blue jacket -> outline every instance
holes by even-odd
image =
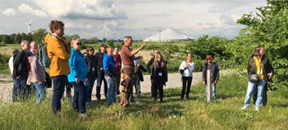
[[[84,61],[84,57],[82,53],[76,51],[75,49],[71,48],[71,56],[69,60],[70,74],[68,74],[68,81],[71,82],[75,82],[75,78],[79,78],[80,81],[85,81],[85,79],[87,75],[88,71],[88,67],[85,60]]]
[[[112,56],[110,56],[106,54],[104,54],[103,61],[103,65],[104,75],[107,76],[112,77],[116,77],[117,75],[117,70],[115,64],[114,57]]]

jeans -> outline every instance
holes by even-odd
[[[102,80],[104,80],[104,92],[106,97],[107,93],[107,83],[105,79],[104,78],[104,71],[100,71],[100,73],[99,71],[97,77],[97,81],[96,96],[97,100],[100,100],[100,95]]]
[[[90,74],[88,77],[88,81],[85,81],[86,95],[86,103],[92,102],[91,101],[91,97],[93,88],[95,81],[95,75],[94,74]]]
[[[186,88],[187,88],[186,94],[186,98],[189,99],[189,95],[192,81],[193,78],[191,77],[182,77],[182,88],[181,99],[185,98],[184,97]]]
[[[141,94],[140,81],[138,73],[137,73],[133,75],[133,85],[130,91],[129,102],[133,102],[133,86],[135,86],[136,94],[136,101],[139,102],[141,97]]]
[[[211,91],[212,95],[211,96],[211,100],[215,100],[216,98],[216,84],[213,82],[211,85]],[[207,98],[207,83],[206,86],[205,91],[205,95]]]
[[[41,86],[38,82],[34,82],[36,83],[33,83],[36,88],[37,92],[36,97],[36,105],[40,103],[43,99],[45,95],[45,82],[42,82]]]
[[[17,87],[16,85],[17,90],[17,94],[19,98],[19,99],[21,102],[24,98],[23,94],[24,96],[24,89],[25,89],[28,77],[22,77],[22,75],[20,79],[18,79],[15,77],[17,80],[16,79],[17,84],[16,82]]]
[[[253,82],[248,81],[248,85],[247,92],[245,98],[244,105],[248,107],[249,107],[250,103],[251,96],[253,95],[256,89],[256,85],[257,87],[257,96],[256,105],[255,103],[256,107],[260,107],[261,105],[262,98],[263,94],[264,87],[266,83],[264,80],[260,80],[257,82],[251,83]]]
[[[58,114],[56,113],[61,111],[61,98],[63,97],[64,89],[64,88],[66,84],[67,79],[67,75],[59,75],[61,76],[57,76],[53,77],[53,91],[52,102],[51,106],[53,114]]]
[[[84,87],[84,82],[82,81],[81,80],[79,84],[78,84],[75,82],[69,82],[73,85],[74,89],[73,103],[72,104],[74,110],[79,110],[80,113],[86,113],[85,102],[86,94],[85,85]]]
[[[11,75],[12,80],[13,78],[13,83],[12,96],[12,102],[15,102],[16,100],[17,92],[17,88],[19,85],[17,79],[14,75]],[[18,94],[18,96],[19,96],[19,95]]]
[[[28,92],[24,94],[26,95],[27,93],[27,97],[30,98],[31,98],[34,93],[36,90],[36,89],[33,83],[30,84],[32,85],[26,85],[26,92]]]
[[[263,106],[266,106],[267,102],[267,93],[268,89],[267,82],[264,87],[263,94],[262,102]],[[253,95],[253,104],[255,104],[257,99],[257,91],[258,87],[256,87],[256,90],[254,94]]]
[[[117,85],[116,82],[116,77],[113,77],[113,81],[110,80],[112,79],[108,76],[105,76],[105,80],[106,80],[108,84],[107,93],[107,97],[106,95],[107,99],[107,103],[110,104],[112,103],[112,100],[115,104],[116,102],[116,88],[117,90],[116,85]]]

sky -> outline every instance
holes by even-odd
[[[160,30],[164,30],[168,28],[172,28],[194,38],[198,38],[203,35],[209,34],[209,36],[220,36],[230,39],[238,35],[240,30],[245,27],[236,23],[237,19],[241,18],[246,13],[255,12],[257,7],[261,7],[266,5],[266,0],[0,0],[0,34],[25,33],[29,32],[27,26],[24,22],[28,22],[33,18],[31,29],[32,31],[43,28],[49,31],[49,24],[51,20],[62,20],[65,24],[65,34],[70,35],[77,34],[82,38],[86,38],[97,37],[101,39],[105,37],[105,33],[100,31],[104,28],[104,22],[106,18],[108,28],[107,35],[108,39],[122,39],[123,37],[128,35],[133,37],[133,39],[139,40],[144,39],[155,34]]]

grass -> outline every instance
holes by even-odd
[[[127,109],[121,109],[117,103],[107,107],[105,100],[94,102],[91,106],[87,107],[87,112],[91,115],[91,119],[83,119],[79,118],[78,114],[72,111],[71,103],[66,100],[62,105],[62,118],[54,118],[51,113],[50,106],[51,100],[47,99],[38,106],[34,105],[35,100],[29,100],[23,103],[14,103],[10,105],[0,106],[0,123],[1,129],[15,129],[19,130],[47,129],[91,129],[112,130],[116,129],[135,130],[170,130],[213,129],[217,130],[222,129],[265,129],[269,130],[288,129],[288,114],[287,107],[288,101],[276,92],[272,92],[268,93],[268,106],[260,108],[260,112],[256,112],[253,107],[245,111],[240,110],[243,104],[247,86],[247,76],[233,75],[229,77],[223,75],[217,86],[217,101],[213,101],[209,103],[206,102],[204,95],[205,88],[200,84],[193,86],[190,93],[191,101],[179,101],[181,89],[173,89],[165,90],[164,103],[153,103],[150,95],[142,95],[142,104],[132,104],[132,107]]]

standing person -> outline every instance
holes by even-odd
[[[11,78],[13,79],[13,83],[12,96],[12,102],[15,102],[16,101],[15,97],[17,92],[17,85],[18,87],[17,83],[17,79],[13,74],[14,69],[13,64],[13,62],[16,56],[19,51],[20,50],[16,49],[14,50],[13,51],[12,56],[10,58],[8,62],[10,71],[11,73]]]
[[[23,100],[24,89],[26,85],[29,73],[29,72],[31,69],[31,68],[30,64],[28,60],[28,56],[29,56],[27,52],[29,49],[30,45],[29,41],[25,40],[24,39],[21,43],[22,49],[17,55],[13,63],[14,73],[13,73],[17,80],[17,95],[19,96],[19,100]]]
[[[250,58],[249,58],[247,70],[248,70],[249,81],[248,82],[247,92],[245,98],[244,105],[242,108],[242,110],[244,110],[248,108],[250,104],[250,100],[252,95],[253,95],[257,85],[257,97],[255,109],[257,111],[259,111],[259,107],[260,108],[263,95],[263,91],[264,87],[268,80],[269,79],[271,79],[273,75],[272,70],[272,66],[268,58],[265,54],[264,48],[263,46],[259,46],[255,48],[254,52]]]
[[[183,61],[180,66],[179,69],[182,73],[182,87],[181,100],[184,100],[185,89],[187,88],[186,95],[186,99],[189,100],[189,95],[192,81],[193,77],[194,63],[191,59],[192,59],[192,55],[193,54],[189,53],[187,55],[187,60]]]
[[[140,103],[141,94],[141,90],[140,81],[143,82],[144,80],[142,73],[142,71],[146,72],[146,69],[141,65],[140,64],[137,59],[135,59],[134,62],[134,67],[133,82],[133,86],[135,86],[136,96],[136,103]],[[132,86],[130,93],[129,102],[133,102],[133,88]],[[139,57],[141,59],[142,57],[143,56]],[[138,57],[134,57],[136,58]]]
[[[266,83],[264,87],[263,94],[262,102],[263,106],[266,106],[267,104],[267,99],[268,101],[267,96],[268,87],[267,84],[269,83]],[[255,93],[253,95],[253,103],[255,106],[255,104],[257,100],[258,86],[256,86]],[[274,69],[271,64],[271,69],[270,72],[272,73],[272,77],[274,74]],[[273,82],[271,77],[269,80],[268,78],[268,82]]]
[[[64,88],[66,84],[67,76],[70,73],[69,62],[71,50],[70,46],[68,42],[64,36],[63,38],[64,32],[64,23],[61,21],[52,20],[49,25],[51,33],[52,34],[48,33],[45,37],[45,42],[47,45],[47,52],[48,56],[51,61],[51,63],[49,67],[49,71],[50,75],[53,79],[53,87],[52,106],[51,104],[53,114],[55,115],[60,114],[61,110],[61,99],[63,95],[64,91]]]
[[[129,107],[129,93],[131,88],[133,84],[133,75],[134,65],[133,61],[134,59],[134,55],[138,53],[139,51],[145,47],[145,43],[144,43],[137,49],[132,51],[131,48],[133,42],[131,36],[125,36],[124,39],[124,43],[125,43],[121,50],[121,53],[120,53],[123,64],[121,72],[121,86],[122,84],[121,99],[120,106],[123,107]],[[125,76],[125,80],[124,78]]]
[[[84,58],[88,67],[88,72],[87,76],[85,80],[86,94],[86,105],[90,105],[92,101],[91,98],[93,88],[96,78],[97,75],[96,68],[97,67],[95,62],[94,49],[91,47],[87,47],[86,52],[86,54],[84,54]]]
[[[114,57],[115,65],[117,69],[116,83],[117,91],[117,95],[121,94],[120,93],[120,82],[121,72],[120,74],[121,66],[122,66],[121,63],[122,63],[121,56],[117,53],[119,53],[119,51],[118,47],[115,47],[114,50]]]
[[[97,79],[96,95],[97,100],[101,101],[99,100],[101,100],[101,94],[100,96],[101,90],[102,79],[104,82],[104,93],[106,97],[107,93],[107,83],[105,79],[104,78],[103,63],[103,57],[106,50],[106,46],[105,44],[101,44],[101,46],[100,51],[95,54],[95,58],[97,67],[97,77],[98,81]]]
[[[35,84],[32,84],[30,79],[30,75],[29,75],[27,80],[26,89],[28,98],[32,98],[31,97],[36,89],[34,85]],[[37,42],[33,41],[31,41],[30,44],[30,50],[28,50],[28,54],[29,56],[33,56],[35,55],[35,51],[38,50],[39,47],[38,46]]]
[[[154,57],[150,59],[146,66],[147,69],[151,77],[152,72],[151,74],[151,71],[150,66],[152,65],[155,59],[155,56],[159,54],[159,51],[158,50],[154,50]],[[152,98],[155,98],[155,94],[156,94],[154,91],[154,87],[152,81],[151,84],[151,92]]]
[[[103,61],[103,69],[105,74],[104,74],[105,79],[108,84],[107,95],[107,101],[108,105],[111,105],[113,100],[113,103],[116,103],[116,83],[117,69],[115,65],[114,56],[113,58],[112,48],[107,48],[107,54],[104,54]]]
[[[166,63],[164,60],[162,55],[161,54],[157,54],[153,63],[152,69],[151,80],[154,85],[154,89],[155,95],[154,100],[156,103],[157,99],[157,91],[159,91],[160,103],[164,102],[163,101],[164,92],[163,91],[163,85],[166,85],[167,80],[168,82],[168,77]]]
[[[211,55],[207,55],[206,58],[206,62],[204,62],[204,65],[202,69],[202,76],[203,86],[204,84],[206,88],[205,91],[205,96],[207,96],[207,70],[210,70],[211,76],[211,82],[212,100],[215,100],[216,98],[216,85],[218,82],[220,76],[219,69],[217,63],[213,62],[211,61],[213,61],[213,57]]]
[[[37,92],[36,97],[36,105],[40,103],[44,97],[45,95],[45,86],[46,74],[45,69],[44,67],[40,65],[39,60],[39,54],[38,47],[33,50],[33,55],[28,57],[29,61],[31,65],[31,70],[29,74],[29,78],[30,80],[36,88]]]
[[[88,67],[85,60],[83,54],[80,52],[81,48],[81,44],[82,46],[80,39],[77,38],[77,39],[71,41],[72,48],[71,49],[71,57],[69,60],[70,74],[68,74],[68,79],[70,84],[74,86],[73,106],[73,108],[75,111],[79,111],[80,115],[81,116],[85,118],[89,117],[88,116],[86,112],[85,104],[86,94],[85,86],[84,85],[85,79],[88,73]]]

